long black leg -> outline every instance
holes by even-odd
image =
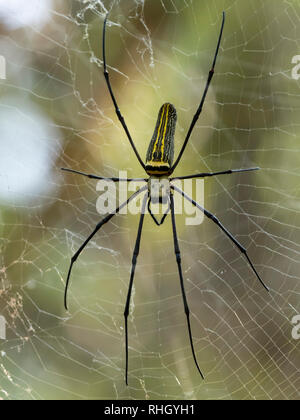
[[[112,178],[108,178],[86,173],[79,171],[71,169],[65,168],[61,168],[61,170],[86,177],[90,178],[91,179],[103,180],[117,182],[128,182],[135,181],[140,182],[138,181],[144,182],[142,181],[147,182],[147,179],[141,178],[132,179],[118,178],[114,177]]]
[[[171,181],[176,180],[182,180],[189,179],[200,178],[211,177],[221,175],[232,174],[236,173],[245,172],[256,171],[260,169],[259,167],[254,167],[256,168],[240,169],[236,169],[223,171],[211,173],[201,173],[193,175],[183,176],[171,178]]]
[[[205,89],[199,106],[194,116],[181,150],[176,161],[173,166],[171,170],[172,174],[179,163],[192,133],[194,127],[202,111],[203,107],[209,87],[210,84],[214,74],[216,62],[219,50],[223,32],[225,21],[225,12],[223,12],[223,18],[220,32],[217,46],[213,62],[212,67],[209,73]]]
[[[104,75],[110,95],[112,99],[115,109],[117,116],[123,127],[131,145],[136,155],[136,156],[144,170],[145,170],[145,165],[142,160],[136,148],[128,129],[124,119],[118,106],[110,83],[109,74],[107,70],[106,57],[106,45],[105,41],[106,37],[106,28],[108,16],[107,15],[104,21],[103,32],[103,59]]]
[[[173,232],[174,242],[174,246],[180,280],[181,289],[184,306],[184,309],[186,316],[188,328],[190,343],[194,361],[199,372],[202,378],[204,379],[204,376],[201,371],[198,364],[194,348],[190,320],[190,312],[186,296],[182,271],[181,262],[181,254],[179,246],[178,238],[177,234],[175,214],[173,192],[170,192],[170,202],[172,221]]]
[[[178,188],[174,186],[170,187],[180,194],[191,203],[201,211],[205,214],[204,215],[214,222],[225,234],[237,247],[241,252],[243,254],[244,254],[249,264],[256,276],[259,281],[262,285],[268,292],[270,291],[261,278],[258,273],[250,259],[245,248],[236,240],[233,236],[222,224],[214,215],[201,206],[182,191]]]
[[[141,193],[147,189],[147,187],[143,187],[143,188],[139,190],[135,193],[124,203],[117,208],[114,213],[111,213],[98,223],[96,227],[92,233],[86,240],[79,249],[74,255],[71,259],[71,262],[69,270],[65,288],[64,300],[64,304],[67,311],[68,309],[67,300],[67,296],[70,279],[73,266],[79,256],[90,241],[94,236],[101,228],[104,225],[111,220],[111,219],[115,214],[119,213],[121,209],[128,205],[129,202]]]
[[[126,385],[128,385],[128,327],[128,320],[130,304],[132,290],[137,260],[139,254],[141,238],[143,225],[144,221],[146,205],[148,198],[148,193],[144,197],[142,208],[136,241],[132,261],[132,266],[130,280],[127,297],[126,304],[124,312],[125,324],[125,336],[126,358],[126,366],[125,377]]]

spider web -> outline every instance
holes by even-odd
[[[175,0],[71,1],[45,1],[46,18],[12,25],[2,10],[1,54],[6,58],[7,78],[1,81],[1,126],[5,128],[1,141],[1,193],[0,315],[6,319],[6,340],[0,340],[0,397],[7,399],[299,399],[299,342],[292,337],[292,318],[300,313],[299,146],[299,82],[292,78],[292,58],[300,52],[300,10],[298,1],[242,0],[179,1]],[[107,56],[112,84],[119,104],[141,156],[145,155],[154,127],[159,107],[166,101],[174,103],[178,112],[176,152],[183,140],[202,93],[217,41],[223,9],[228,14],[215,75],[203,112],[176,175],[260,166],[261,172],[223,176],[205,181],[205,207],[216,215],[244,246],[271,292],[263,290],[241,254],[217,227],[207,219],[200,227],[185,226],[183,217],[178,216],[178,229],[196,353],[206,379],[202,381],[194,365],[190,349],[171,234],[170,219],[159,229],[146,217],[129,318],[129,387],[124,384],[125,352],[123,315],[138,221],[136,216],[116,216],[91,242],[74,267],[70,292],[70,314],[63,309],[64,286],[70,259],[101,218],[96,211],[96,182],[75,175],[59,173],[62,166],[106,176],[118,176],[118,170],[128,170],[128,176],[144,176],[117,119],[103,78],[100,41],[104,14],[111,9],[107,38]]]

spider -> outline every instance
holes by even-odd
[[[212,177],[220,175],[242,172],[256,171],[261,168],[233,169],[211,173],[201,173],[173,178],[171,176],[179,164],[191,136],[194,127],[201,113],[214,72],[222,37],[225,21],[225,12],[223,12],[221,27],[212,66],[209,72],[203,95],[198,108],[194,116],[178,156],[174,164],[174,138],[177,115],[175,107],[169,103],[165,103],[159,111],[157,122],[146,156],[146,164],[140,157],[118,105],[111,86],[106,60],[106,30],[108,15],[104,19],[102,44],[104,77],[118,118],[126,134],[132,148],[140,164],[150,178],[144,179],[129,179],[107,178],[78,171],[72,169],[62,168],[62,170],[98,180],[107,179],[113,182],[132,181],[143,181],[147,184],[138,190],[124,203],[119,206],[114,212],[109,214],[99,222],[94,230],[72,257],[65,288],[64,305],[68,311],[67,296],[72,269],[79,256],[97,232],[136,197],[145,192],[142,204],[141,212],[136,241],[133,254],[130,279],[124,314],[125,322],[125,347],[126,355],[125,381],[128,386],[128,318],[133,284],[139,251],[145,214],[147,208],[156,225],[161,226],[170,212],[171,217],[174,247],[178,269],[181,291],[186,319],[191,350],[194,362],[199,373],[204,380],[204,376],[197,361],[193,340],[190,318],[190,311],[186,295],[182,270],[181,255],[177,233],[174,202],[174,192],[180,195],[203,213],[209,219],[219,227],[223,232],[235,245],[245,257],[260,283],[268,292],[269,290],[259,275],[248,255],[246,250],[223,225],[216,216],[201,206],[180,189],[171,183],[176,180]],[[151,210],[151,204],[154,200],[159,202],[168,201],[168,208],[159,222]],[[161,179],[166,182],[167,188],[162,188]]]

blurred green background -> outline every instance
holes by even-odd
[[[292,77],[292,58],[300,53],[299,1],[241,0],[180,1],[176,0],[62,1],[48,0],[14,1],[0,4],[0,53],[6,63],[6,78],[0,79],[0,244],[0,315],[6,319],[6,340],[0,340],[0,398],[8,399],[299,399],[300,379],[299,341],[292,339],[292,318],[300,312],[299,296],[300,246],[299,164],[300,158],[299,81]],[[161,103],[173,102],[178,112],[176,143],[177,153],[201,97],[214,54],[223,10],[227,18],[216,71],[202,116],[197,124],[183,160],[175,173],[179,175],[260,165],[260,172],[220,177],[205,181],[205,204],[243,244],[271,291],[269,295],[262,289],[242,256],[215,225],[208,221],[197,227],[185,227],[184,218],[178,217],[178,227],[197,358],[207,380],[202,381],[194,365],[190,350],[172,241],[170,219],[160,229],[146,216],[129,320],[129,387],[124,384],[125,357],[123,315],[138,220],[133,216],[118,216],[94,238],[74,268],[70,292],[70,313],[63,308],[63,291],[70,259],[101,218],[96,211],[96,182],[59,171],[62,166],[106,176],[118,176],[120,170],[127,170],[129,176],[140,177],[144,175],[118,122],[104,81],[101,54],[101,34],[105,13],[111,10],[107,35],[107,60],[116,97],[141,156],[145,156]]]

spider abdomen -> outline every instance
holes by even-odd
[[[148,150],[146,158],[146,170],[149,175],[154,175],[161,176],[169,173],[174,159],[174,137],[177,118],[177,113],[175,108],[171,103],[166,103],[160,109],[155,129]]]

